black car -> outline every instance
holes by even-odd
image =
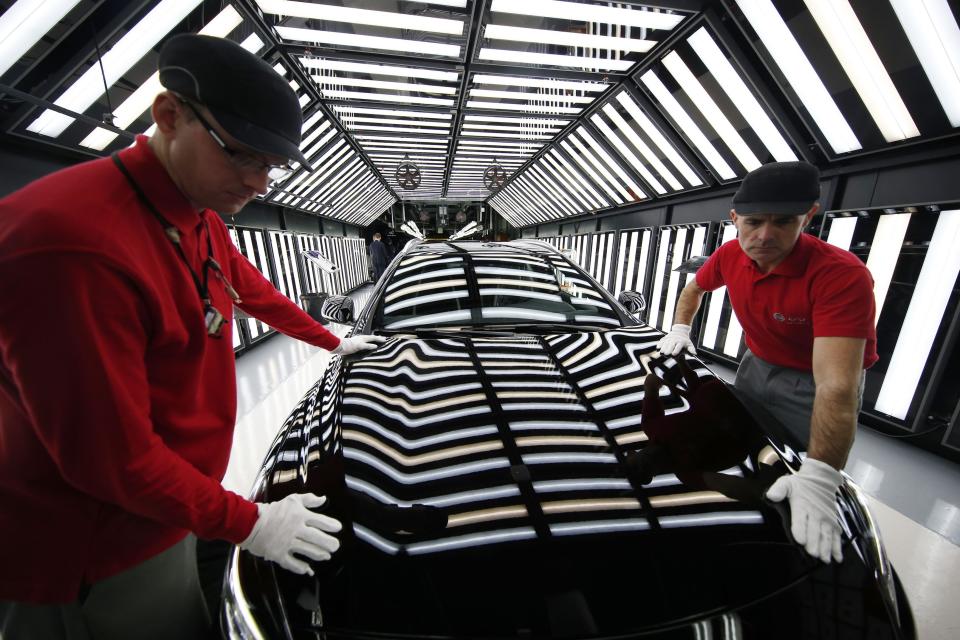
[[[355,332],[390,336],[382,347],[359,357],[333,358],[323,377],[298,404],[277,435],[263,466],[252,498],[271,502],[297,491],[329,496],[323,511],[343,521],[342,546],[329,563],[314,563],[315,577],[297,576],[247,553],[234,550],[227,572],[221,623],[227,638],[914,638],[911,612],[858,488],[848,480],[836,505],[844,531],[844,562],[826,565],[808,555],[790,537],[788,507],[762,497],[776,477],[799,469],[798,447],[761,408],[748,408],[696,357],[661,357],[655,346],[662,333],[636,320],[643,298],[629,291],[616,300],[559,251],[540,241],[414,243],[395,259],[356,321],[348,298],[332,297],[324,303],[326,317],[355,325]]]

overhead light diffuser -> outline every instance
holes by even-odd
[[[902,420],[906,419],[949,301],[955,287],[960,267],[960,209],[940,212],[900,333],[903,338],[898,340],[885,374],[875,406],[876,410]]]
[[[582,109],[577,107],[566,107],[542,105],[537,105],[529,103],[524,104],[471,100],[467,100],[467,108],[492,109],[515,111],[522,111],[536,113],[578,114]]]
[[[341,46],[374,49],[379,50],[457,58],[460,54],[461,47],[457,45],[434,43],[408,39],[361,35],[353,33],[338,32],[279,26],[275,28],[282,39],[309,43],[324,47]]]
[[[332,71],[401,77],[420,78],[448,82],[456,82],[459,78],[459,73],[423,68],[361,63],[323,58],[300,57],[299,59],[305,68]]]
[[[660,182],[637,157],[609,127],[603,120],[600,115],[595,113],[591,116],[591,120],[604,136],[631,165],[653,188],[659,194],[663,194],[667,191]]]
[[[669,92],[658,77],[652,71],[648,71],[640,78],[658,101],[663,105],[674,120],[704,157],[721,179],[730,180],[735,178],[736,174],[676,100]]]
[[[907,228],[912,217],[910,213],[880,215],[866,264],[874,280],[874,290],[876,311],[875,324],[878,324],[885,300],[902,247]]]
[[[650,120],[639,108],[627,92],[623,91],[617,97],[618,102],[623,106],[634,120],[674,166],[687,180],[692,186],[701,186],[703,182],[680,155],[673,146],[653,124]]]
[[[645,53],[655,45],[655,41],[639,39],[586,34],[566,31],[538,29],[490,24],[484,29],[484,37],[488,39],[557,45],[581,48]]]
[[[805,4],[846,72],[887,142],[897,141],[921,135],[916,125],[851,6],[848,0],[805,0]]]
[[[606,89],[609,85],[604,83],[548,79],[517,76],[511,76],[476,74],[472,78],[473,84],[488,85],[517,86],[545,88],[589,92],[600,92]]]
[[[844,118],[791,32],[770,0],[735,0],[793,89],[823,134],[834,153],[845,153],[861,149],[861,144]]]
[[[121,129],[125,129],[151,107],[156,96],[165,90],[159,79],[159,72],[154,72],[145,82],[114,110],[114,126]],[[224,38],[243,22],[243,17],[229,4],[198,33],[203,35]],[[118,134],[102,128],[96,128],[79,144],[84,147],[101,150],[115,140]]]
[[[635,63],[627,60],[558,54],[550,54],[502,49],[496,49],[484,47],[480,51],[478,58],[482,60],[489,60],[512,63],[542,65],[613,71],[626,71]]]
[[[19,0],[7,9],[0,18],[0,77],[4,74],[20,59],[77,4],[80,0]]]
[[[366,92],[346,91],[322,89],[324,97],[332,99],[354,100],[380,102],[395,102],[408,104],[417,104],[439,106],[453,106],[455,100],[443,98],[432,98],[417,96],[371,92]]]
[[[946,0],[889,0],[929,80],[948,119],[953,127],[960,127],[960,29]]]
[[[200,0],[163,0],[117,42],[109,51],[104,54],[99,62],[94,64],[53,103],[76,113],[84,113],[104,92],[104,85],[111,87],[132,67],[138,62],[168,33],[185,18],[199,4]],[[26,128],[31,132],[50,137],[58,137],[75,119],[71,117],[51,110],[46,110]]]
[[[473,88],[469,90],[472,97],[484,97],[499,98],[517,100],[562,102],[588,104],[595,99],[591,96],[580,96],[561,94],[547,94],[532,92],[510,91],[505,91]]]
[[[442,113],[419,111],[397,110],[335,105],[334,108],[337,112],[343,115],[357,114],[380,115],[417,118],[450,120],[453,114],[447,113]]]
[[[797,157],[754,96],[705,28],[701,26],[687,41],[701,60],[716,79],[718,84],[757,134],[760,140],[768,150],[776,161],[796,161]]]
[[[315,83],[321,86],[344,86],[383,89],[389,90],[443,94],[451,95],[456,93],[455,87],[417,83],[408,83],[367,79],[310,74]]]
[[[381,11],[315,3],[301,2],[286,0],[256,0],[259,7],[266,13],[282,16],[291,16],[316,20],[409,30],[454,35],[461,35],[463,31],[463,21],[393,12]]]
[[[605,23],[665,30],[671,30],[683,20],[683,15],[637,9],[618,8],[596,4],[586,4],[554,0],[492,0],[490,11],[496,12],[579,21],[590,23]]]

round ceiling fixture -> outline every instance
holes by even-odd
[[[421,184],[421,172],[418,166],[413,162],[409,160],[409,154],[405,154],[403,162],[396,168],[395,176],[397,183],[403,190],[414,190]]]
[[[494,162],[485,169],[483,175],[483,181],[486,188],[490,191],[498,191],[504,184],[507,178],[507,174],[504,168],[494,158]]]

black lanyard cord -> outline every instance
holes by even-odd
[[[222,279],[226,282],[218,263],[213,259],[213,253],[211,236],[208,224],[204,219],[208,252],[207,258],[203,263],[202,280],[193,269],[182,247],[179,230],[162,215],[151,202],[120,159],[116,152],[110,156],[114,163],[125,177],[140,201],[154,216],[164,229],[166,235],[176,249],[192,278],[202,303],[206,305],[211,303],[208,286],[209,269],[212,268],[220,274]],[[227,284],[232,296],[236,299],[231,287]]]

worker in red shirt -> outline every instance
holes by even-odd
[[[842,470],[853,442],[863,392],[864,370],[877,362],[873,281],[864,263],[849,253],[802,232],[819,208],[819,171],[806,162],[769,163],[747,174],[735,195],[730,216],[738,231],[738,239],[724,244],[712,255],[680,293],[672,329],[657,345],[663,355],[676,355],[683,350],[695,353],[689,330],[704,293],[725,285],[734,311],[744,330],[747,350],[737,371],[735,388],[743,397],[769,410],[801,443],[807,443],[807,456],[798,473],[779,478],[766,493],[774,502],[789,498],[792,535],[808,552],[826,562],[842,560],[840,530],[835,503]]]
[[[169,39],[159,54],[159,79],[165,89],[151,104],[157,133],[110,157],[79,164],[36,181],[0,201],[0,634],[5,638],[207,638],[210,623],[197,580],[195,537],[228,540],[295,573],[312,573],[309,561],[325,561],[338,547],[339,521],[314,511],[325,499],[311,494],[292,495],[274,503],[254,504],[220,485],[229,458],[236,413],[236,385],[231,323],[234,306],[293,337],[342,355],[375,348],[384,338],[366,336],[338,339],[275,289],[236,249],[218,212],[233,215],[290,169],[288,162],[308,163],[300,151],[302,116],[298,99],[286,80],[268,64],[227,39],[182,34]]]

